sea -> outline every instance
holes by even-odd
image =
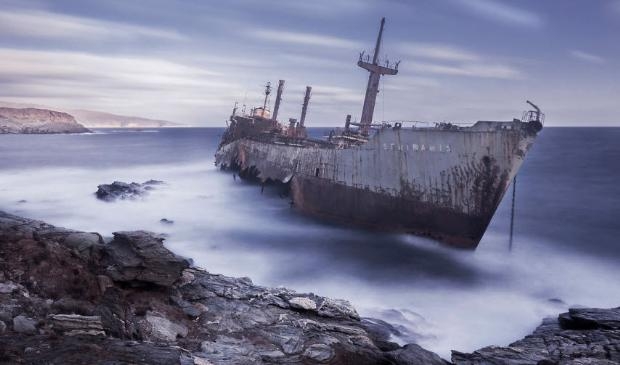
[[[299,291],[349,300],[363,316],[383,319],[399,327],[401,334],[392,339],[400,343],[415,342],[449,360],[451,350],[468,351],[491,345],[508,345],[533,331],[545,316],[555,316],[573,306],[620,307],[620,128],[544,128],[516,178],[513,243],[509,238],[511,214],[512,186],[505,196],[477,250],[457,250],[425,238],[408,235],[373,232],[327,224],[299,214],[276,187],[267,187],[261,194],[261,186],[235,178],[232,173],[218,170],[214,165],[214,155],[223,128],[180,128],[176,129],[104,129],[81,135],[0,135],[0,209],[18,215],[43,220],[55,225],[110,236],[116,231],[143,229],[166,234],[165,246],[213,273],[250,277],[256,285],[283,286]],[[115,181],[144,182],[152,178],[166,182],[141,199],[112,202],[99,201],[94,195],[98,185]],[[312,129],[312,135],[325,135],[326,129]],[[174,220],[173,224],[161,224],[160,219]]]

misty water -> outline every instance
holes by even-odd
[[[620,305],[620,183],[620,128],[545,128],[518,175],[514,243],[509,251],[510,193],[505,197],[477,251],[454,250],[427,239],[406,235],[374,233],[324,224],[296,213],[274,187],[261,194],[260,187],[237,179],[213,166],[213,155],[223,129],[101,130],[85,135],[0,135],[0,210],[46,221],[55,225],[110,235],[114,231],[143,229],[169,234],[166,246],[214,273],[250,277],[257,285],[284,286],[300,291],[350,300],[363,316],[379,317],[404,327],[410,331],[396,341],[415,342],[449,359],[450,350],[469,351],[488,345],[506,345],[532,331],[545,316],[555,315],[573,305],[608,307]],[[96,185],[117,180],[141,182],[151,179],[163,180],[167,183],[140,200],[108,203],[95,199]],[[175,221],[171,226],[159,223],[162,217]]]

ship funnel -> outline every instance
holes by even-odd
[[[310,96],[312,88],[311,86],[307,86],[306,89],[302,110],[300,121],[300,126],[303,127],[305,126],[305,119],[310,98]]]
[[[274,110],[272,116],[272,120],[277,120],[278,113],[281,101],[281,98],[285,81],[286,80],[279,80],[279,82],[277,90],[276,98],[274,106]]]

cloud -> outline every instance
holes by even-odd
[[[398,48],[401,53],[411,58],[410,60],[404,60],[401,67],[404,68],[410,68],[415,73],[473,77],[505,79],[517,79],[521,77],[520,71],[511,66],[492,62],[489,57],[474,52],[463,48],[448,44],[434,43],[401,43]]]
[[[300,45],[327,47],[333,48],[354,49],[359,49],[363,47],[361,43],[347,39],[331,36],[311,33],[291,32],[278,30],[264,29],[250,30],[247,35],[254,38],[267,41],[293,44]]]
[[[68,15],[60,14],[42,10],[12,9],[14,10],[0,10],[0,35],[22,38],[74,40],[93,41],[110,40],[114,41],[123,40],[133,40],[145,38],[150,38],[177,41],[186,39],[180,34],[172,30],[149,27]]]
[[[231,80],[227,78],[223,68],[222,73],[200,67],[190,66],[156,58],[127,56],[109,56],[67,51],[36,51],[7,48],[0,48],[0,58],[2,62],[0,69],[0,98],[13,101],[33,102],[68,108],[88,108],[120,113],[140,114],[157,118],[172,119],[182,122],[188,121],[178,117],[188,110],[195,114],[199,110],[210,105],[228,105],[234,97],[242,92],[243,88]]]
[[[483,17],[500,23],[517,26],[531,27],[538,28],[542,26],[543,22],[541,18],[538,14],[525,10],[505,4],[495,0],[455,0],[459,5],[476,14]]]
[[[569,52],[571,56],[582,61],[584,61],[595,64],[603,64],[607,61],[605,59],[599,56],[589,53],[578,50],[572,50]]]
[[[337,0],[339,1],[328,0],[296,1],[262,0],[264,1],[260,3],[267,3],[271,9],[271,7],[285,10],[297,14],[301,14],[313,16],[320,16],[321,18],[330,17],[338,17],[344,14],[349,15],[353,13],[358,13],[366,11],[373,5],[374,1],[368,0],[361,1],[357,0]]]
[[[456,65],[450,65],[429,63],[417,62],[412,62],[406,67],[411,67],[414,72],[454,76],[461,76],[485,78],[510,79],[517,79],[521,77],[521,73],[516,69],[510,66],[497,64],[491,64],[479,63]]]
[[[425,58],[452,61],[474,61],[480,58],[477,54],[451,45],[432,43],[402,43],[397,47],[401,53],[418,58]]]

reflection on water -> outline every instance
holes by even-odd
[[[212,159],[221,129],[168,129],[153,133],[110,131],[78,136],[0,136],[0,208],[18,214],[41,219],[57,225],[110,235],[113,231],[143,229],[170,234],[166,244],[177,253],[193,258],[195,263],[213,272],[249,277],[261,285],[288,287],[351,300],[363,315],[379,317],[407,327],[412,332],[400,341],[417,340],[421,345],[449,358],[449,349],[468,351],[491,344],[505,345],[530,332],[544,316],[556,314],[571,305],[614,306],[620,305],[620,290],[614,286],[620,271],[617,221],[620,207],[617,169],[610,168],[619,155],[619,147],[609,147],[620,135],[616,129],[549,129],[544,132],[519,174],[516,213],[514,250],[508,252],[509,199],[505,199],[477,251],[453,250],[421,237],[374,233],[322,224],[297,214],[275,189],[266,189],[262,196],[259,188],[215,169]],[[140,200],[106,203],[94,199],[95,186],[116,180],[142,182],[152,178],[168,182]],[[158,221],[164,217],[176,223],[165,226]]]

